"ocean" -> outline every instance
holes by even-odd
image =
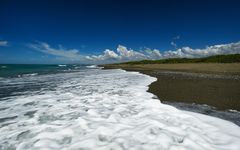
[[[5,65],[0,65],[0,98],[4,98],[10,96],[24,95],[27,92],[32,92],[36,91],[40,92],[42,88],[43,89],[48,88],[45,90],[52,90],[52,89],[57,82],[58,78],[55,79],[54,77],[66,73],[81,72],[91,68],[97,68],[96,66],[92,65],[93,66],[79,65],[43,65],[33,64],[35,65],[29,64],[25,65],[19,64],[3,64]],[[45,76],[50,76],[50,77],[46,79]]]
[[[73,150],[82,149],[152,149],[237,149],[240,147],[240,127],[228,121],[196,113],[186,111],[182,111],[171,106],[163,104],[152,94],[147,92],[149,85],[157,79],[137,72],[128,72],[120,69],[104,70],[96,66],[76,65],[1,65],[0,76],[0,150],[19,149],[17,150],[62,149],[64,150],[69,149]]]

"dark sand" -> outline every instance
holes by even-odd
[[[231,109],[240,111],[240,63],[219,64],[211,63],[207,63],[203,64],[156,64],[134,65],[103,65],[107,69],[116,68],[120,68],[129,71],[137,71],[157,78],[158,80],[150,85],[149,91],[157,96],[163,102],[169,103],[174,102],[182,102],[192,104],[192,103],[201,104],[206,104],[215,107],[219,110],[226,110]]]

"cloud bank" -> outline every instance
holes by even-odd
[[[128,49],[127,47],[120,45],[117,47],[116,51],[110,50],[109,49],[105,50],[103,54],[101,55],[95,56],[87,56],[89,60],[91,60],[97,62],[109,63],[114,62],[120,62],[131,61],[147,59],[156,60],[156,59],[177,58],[194,58],[205,57],[213,55],[228,54],[233,54],[240,53],[240,42],[235,42],[237,43],[233,43],[218,45],[211,46],[203,49],[193,49],[189,47],[186,47],[180,48],[176,50],[171,50],[163,51],[161,54],[160,50],[156,49],[150,49],[148,48],[141,52],[136,50]]]
[[[8,41],[1,41],[0,39],[0,46],[8,46]]]
[[[65,49],[61,47],[57,48],[52,48],[49,44],[40,42],[34,44],[30,44],[29,47],[30,47],[41,52],[59,57],[65,60],[73,61],[81,63],[93,63],[97,64],[110,63],[121,62],[141,60],[148,59],[154,60],[158,59],[173,58],[194,58],[205,57],[213,55],[228,54],[233,54],[240,53],[240,42],[226,44],[216,45],[207,47],[203,49],[193,49],[189,47],[184,47],[174,50],[169,50],[161,52],[157,49],[153,49],[147,48],[146,49],[141,51],[137,50],[129,49],[123,45],[119,45],[116,50],[113,50],[107,49],[103,51],[103,54],[99,55],[81,55],[78,49]]]

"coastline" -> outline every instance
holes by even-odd
[[[154,65],[101,65],[106,69],[122,69],[128,71],[136,71],[157,78],[157,81],[150,84],[148,92],[153,93],[162,103],[171,105],[179,109],[200,113],[228,120],[237,124],[240,126],[240,113],[239,115],[240,107],[240,63],[236,64],[195,64],[180,64]],[[214,67],[219,69],[210,69]],[[192,67],[196,67],[193,70]],[[165,68],[169,67],[169,69]]]
[[[166,149],[176,145],[177,149],[182,148],[199,149],[200,146],[204,149],[210,148],[217,149],[232,147],[239,148],[240,124],[234,123],[213,117],[187,111],[182,111],[171,106],[162,104],[151,93],[147,92],[148,86],[157,79],[138,72],[133,72],[123,71],[122,69],[102,70],[91,67],[94,69],[85,69],[74,72],[70,70],[67,72],[59,72],[59,74],[53,74],[34,76],[18,78],[9,78],[7,82],[3,79],[2,84],[6,92],[10,92],[8,87],[13,87],[14,92],[21,85],[24,90],[22,95],[13,95],[1,101],[1,111],[0,124],[1,130],[0,141],[0,145],[4,145],[3,149],[7,149],[12,148],[21,149],[36,148],[45,148],[49,146],[49,143],[57,143],[56,148],[76,149],[83,148],[94,149],[98,148],[107,149],[118,146],[123,149],[129,149],[129,147],[136,149],[142,148],[151,149],[153,148],[162,149],[164,145]],[[44,83],[38,86],[42,90],[34,89],[35,83]],[[66,137],[72,139],[65,144]],[[84,145],[90,142],[90,146]],[[122,143],[127,146],[121,147]]]

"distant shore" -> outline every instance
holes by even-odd
[[[186,64],[182,63],[180,64],[122,64],[102,65],[107,69],[114,69],[118,68],[123,69],[129,71],[137,71],[157,78],[158,80],[149,86],[149,92],[154,94],[163,102],[181,102],[188,103],[205,104],[216,107],[219,110],[226,110],[231,109],[240,111],[240,63],[188,63]]]

